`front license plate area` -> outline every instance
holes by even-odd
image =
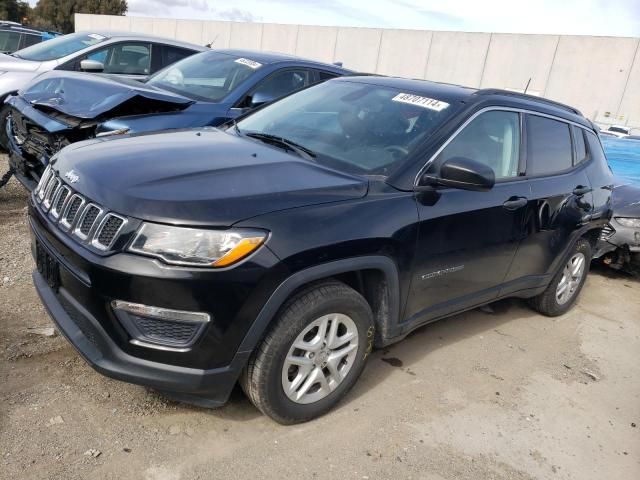
[[[59,263],[53,255],[42,245],[40,241],[36,240],[36,263],[38,271],[46,280],[50,288],[57,292],[60,286],[60,270]]]

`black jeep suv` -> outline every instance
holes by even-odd
[[[545,315],[561,315],[571,307],[584,284],[595,242],[610,217],[611,176],[594,125],[573,108],[549,101],[499,90],[475,90],[429,82],[368,76],[337,79],[306,89],[248,115],[225,130],[209,128],[88,140],[64,148],[46,171],[30,200],[30,222],[37,268],[33,278],[39,294],[61,331],[97,371],[118,379],[150,386],[174,398],[212,407],[224,404],[237,381],[260,410],[282,424],[304,421],[327,412],[356,382],[373,347],[394,343],[426,323],[509,296],[528,298],[533,308]]]

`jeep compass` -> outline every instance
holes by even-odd
[[[595,243],[610,217],[611,175],[594,125],[573,108],[551,101],[500,90],[477,90],[423,81],[369,76],[334,79],[291,95],[250,114],[225,129],[206,128],[88,140],[66,147],[54,158],[29,199],[36,288],[59,329],[93,368],[110,377],[152,387],[175,399],[210,407],[224,405],[237,382],[260,411],[283,424],[305,421],[329,411],[355,384],[372,349],[399,341],[418,326],[506,297],[523,297],[541,314],[557,317],[570,309],[584,285]]]

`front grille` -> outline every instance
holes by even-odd
[[[156,319],[152,319],[143,317],[135,317],[134,321],[140,332],[144,338],[157,341],[164,343],[185,345],[190,343],[191,340],[201,327],[201,324],[188,323],[184,322],[175,322]]]
[[[58,296],[61,305],[73,322],[81,331],[85,338],[96,347],[99,348],[99,345],[94,334],[94,329],[90,325],[89,320],[81,313],[68,301],[62,296]]]
[[[69,188],[63,185],[58,191],[57,195],[54,199],[53,206],[51,211],[51,215],[55,218],[59,218],[60,215],[65,202],[70,192]]]
[[[110,248],[122,226],[124,225],[125,219],[110,213],[105,216],[105,218],[94,240],[99,246],[106,248]]]
[[[77,232],[81,238],[87,238],[102,211],[100,208],[93,204],[90,204],[85,207],[78,223]]]
[[[601,234],[600,236],[601,240],[606,240],[610,238],[615,232],[615,229],[609,224],[608,224],[602,228]]]
[[[78,194],[71,195],[71,199],[64,212],[62,224],[69,229],[74,222],[78,212],[84,203],[84,199]]]
[[[48,158],[52,156],[55,152],[51,145],[53,145],[49,133],[26,117],[25,117],[16,109],[12,109],[11,118],[11,127],[15,136],[19,139],[22,152],[27,154],[35,159],[39,159],[44,156]]]
[[[106,212],[104,208],[92,202],[82,195],[76,192],[62,181],[49,165],[44,172],[38,185],[34,191],[34,198],[44,213],[48,212],[49,216],[53,221],[57,221],[60,228],[67,231],[79,241],[84,242],[101,251],[107,251],[113,246],[127,222],[126,218],[111,212]]]

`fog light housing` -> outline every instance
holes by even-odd
[[[131,337],[130,343],[139,346],[156,349],[182,352],[190,350],[210,321],[209,313],[176,310],[150,306],[118,300],[112,300],[111,305],[117,318]]]

